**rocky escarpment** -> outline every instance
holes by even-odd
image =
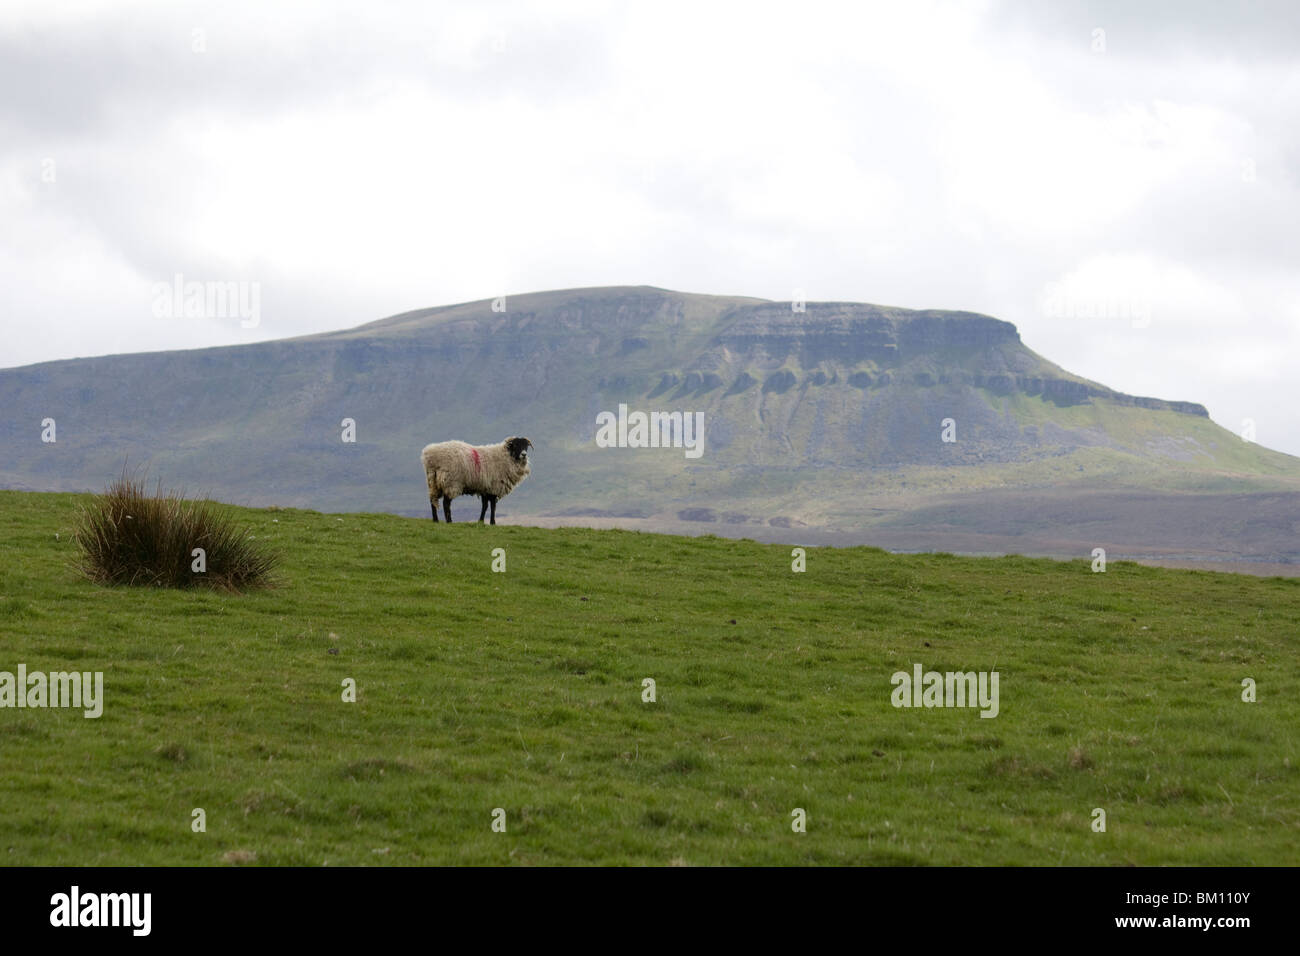
[[[925,387],[967,385],[1001,395],[1016,393],[1043,398],[1059,406],[1086,405],[1096,398],[1103,398],[1118,405],[1168,411],[1208,418],[1208,410],[1202,404],[1130,395],[1078,380],[997,374],[990,375],[957,371],[934,374],[928,372],[900,375],[889,371],[871,372],[860,370],[845,374],[819,369],[800,376],[787,367],[757,377],[748,370],[741,370],[729,379],[715,372],[663,372],[645,398],[652,399],[667,395],[672,398],[701,397],[721,388],[724,397],[739,394],[760,385],[763,393],[782,394],[799,386],[815,388],[844,384],[862,390],[901,385]]]
[[[1087,404],[1093,397],[1100,397],[1120,405],[1158,410],[1166,410],[1208,418],[1208,410],[1202,404],[1129,395],[1079,380],[998,374],[984,375],[976,373],[968,376],[959,376],[966,383],[999,394],[1018,392],[1032,396],[1041,396],[1061,406]]]
[[[684,368],[653,372],[646,397],[697,398],[716,391],[726,398],[759,388],[762,394],[783,394],[793,389],[845,385],[861,390],[903,385],[925,387],[967,385],[1001,395],[1016,393],[1042,398],[1059,406],[1084,405],[1099,397],[1121,405],[1171,411],[1208,418],[1208,411],[1199,404],[1127,395],[1063,373],[1025,348],[1013,323],[970,312],[913,311],[850,303],[808,303],[800,310],[797,303],[762,303],[739,306],[723,317],[708,347]]]
[[[791,360],[805,368],[825,361],[895,363],[917,352],[951,349],[969,350],[1020,343],[1014,324],[973,313],[923,311],[919,312],[848,303],[809,303],[800,311],[790,304],[767,303],[736,309],[716,339],[717,345],[736,353],[760,353],[771,360]]]

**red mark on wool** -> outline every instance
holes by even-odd
[[[480,454],[478,450],[474,448],[471,448],[470,453],[473,463],[474,469],[477,473],[481,471],[481,465]]]

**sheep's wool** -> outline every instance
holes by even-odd
[[[441,498],[454,498],[468,494],[504,497],[531,473],[527,460],[518,461],[510,455],[507,445],[511,438],[499,444],[486,446],[474,446],[462,441],[451,441],[429,444],[423,450],[421,456],[431,501],[435,502]]]

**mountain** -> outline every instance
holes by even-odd
[[[428,514],[418,451],[426,442],[456,438],[484,444],[523,434],[535,441],[534,474],[501,505],[503,521],[610,524],[800,541],[881,542],[890,547],[1087,555],[1093,546],[1135,555],[1288,561],[1300,557],[1300,460],[1247,442],[1212,422],[1201,404],[1126,395],[1072,374],[1026,348],[1013,324],[977,313],[909,310],[854,303],[788,303],[751,298],[686,294],[647,286],[549,291],[491,300],[413,311],[343,331],[241,346],[78,359],[0,370],[0,486],[52,490],[99,489],[128,463],[173,486],[238,503]],[[626,411],[703,413],[704,433],[699,458],[680,448],[598,447],[598,415]],[[45,418],[56,420],[56,442],[39,440]],[[478,516],[466,498],[452,512],[462,520]],[[355,421],[355,442],[342,441],[343,419]]]

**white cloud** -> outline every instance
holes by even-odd
[[[1027,343],[1066,368],[1121,390],[1204,402],[1217,417],[1254,409],[1262,441],[1300,454],[1300,410],[1291,410],[1287,378],[1297,343],[1300,186],[1292,172],[1300,135],[1291,118],[1297,59],[1268,27],[1235,10],[1187,13],[1176,42],[1147,22],[1124,6],[979,4],[512,4],[263,4],[245,3],[7,4],[0,23],[0,283],[5,366],[81,354],[226,344],[351,326],[400,311],[510,292],[613,283],[787,298],[800,287],[812,298],[979,310],[1017,322]],[[261,281],[263,325],[153,319],[147,290],[178,272],[195,279]],[[1072,322],[1043,308],[1044,290],[1061,282],[1079,302],[1129,304],[1130,314]],[[1094,15],[1108,26],[1108,53],[1090,51]],[[1150,325],[1134,329],[1132,309],[1150,302]],[[207,53],[189,49],[193,27],[206,29]],[[44,158],[57,160],[57,182],[41,181]]]

